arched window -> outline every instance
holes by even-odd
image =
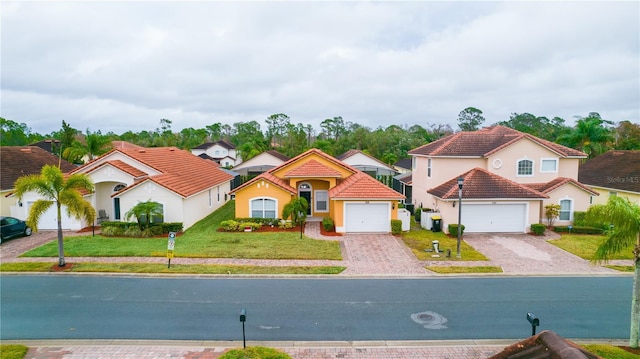
[[[277,207],[275,199],[265,198],[257,198],[251,200],[250,204],[251,218],[277,218],[276,212]]]
[[[117,192],[125,188],[127,186],[123,184],[119,184],[117,185],[113,188],[113,192]]]
[[[523,159],[518,161],[517,166],[517,175],[520,176],[533,176],[533,161],[528,159]]]

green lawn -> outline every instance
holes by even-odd
[[[339,241],[316,240],[305,236],[300,240],[300,234],[295,232],[218,232],[217,227],[221,221],[233,218],[235,202],[231,200],[220,209],[190,228],[175,240],[174,257],[207,258],[284,259],[294,259],[315,260],[319,259],[342,260]],[[65,256],[72,257],[165,257],[167,248],[167,238],[119,238],[87,235],[64,238]],[[23,254],[24,257],[57,257],[57,242],[53,241]]]
[[[478,252],[472,247],[462,240],[460,250],[462,258],[456,258],[457,238],[450,237],[442,232],[434,232],[421,228],[413,227],[410,232],[402,234],[402,239],[406,246],[410,248],[417,258],[419,260],[447,261],[451,260],[456,261],[487,261],[488,259],[482,253]],[[435,253],[425,251],[432,248],[434,239],[439,241],[439,249],[445,252],[439,253],[440,257],[432,257]],[[451,258],[446,257],[446,249],[451,249]]]
[[[427,266],[426,269],[433,272],[441,274],[458,274],[481,273],[503,273],[502,267],[490,266]]]
[[[548,242],[564,250],[587,260],[592,260],[597,248],[606,237],[602,235],[570,234],[562,233],[560,239],[554,240],[549,240]],[[617,254],[613,255],[611,259],[633,259],[633,255],[632,253],[633,247],[631,244],[629,247],[624,249]]]

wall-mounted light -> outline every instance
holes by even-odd
[[[392,203],[392,210],[396,209],[395,208],[395,203]]]

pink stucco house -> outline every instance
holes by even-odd
[[[448,224],[458,223],[458,179],[463,178],[461,223],[465,225],[465,232],[528,232],[531,224],[546,223],[543,206],[553,203],[561,205],[561,212],[555,223],[559,225],[572,224],[574,211],[586,211],[592,201],[592,197],[598,195],[594,190],[578,181],[578,169],[581,162],[587,157],[585,153],[502,126],[491,126],[477,131],[456,133],[409,151],[412,158],[412,172],[413,200],[416,207],[428,208],[441,212],[442,226],[446,232]]]

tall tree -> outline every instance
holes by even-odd
[[[218,122],[211,125],[208,125],[205,127],[207,131],[209,139],[209,141],[216,141],[220,139],[222,135],[222,124]]]
[[[612,147],[614,140],[614,131],[610,126],[612,123],[601,118],[599,114],[595,112],[591,112],[586,118],[581,118],[577,121],[574,129],[569,133],[558,138],[559,143],[586,153],[590,159],[607,151]]]
[[[0,146],[23,146],[42,139],[42,136],[37,134],[33,134],[30,128],[24,123],[19,124],[13,121],[0,117]]]
[[[282,140],[286,132],[287,127],[290,122],[290,118],[285,114],[274,114],[270,116],[265,120],[267,124],[267,137],[270,141],[270,148],[279,148],[282,144]]]
[[[595,262],[608,261],[612,255],[621,252],[622,250],[633,246],[634,266],[634,275],[632,297],[630,340],[629,345],[633,348],[638,348],[640,327],[640,205],[632,202],[627,198],[616,196],[610,196],[606,205],[594,205],[589,208],[587,212],[586,219],[598,223],[610,223],[612,226],[608,233],[607,238],[601,243],[596,252],[594,258]]]
[[[467,107],[459,113],[458,118],[458,122],[459,126],[462,131],[474,131],[478,130],[485,121],[482,111],[474,107]]]
[[[640,150],[640,124],[635,124],[628,121],[621,121],[616,128],[616,138],[615,149],[620,150]]]
[[[62,230],[62,206],[66,206],[68,214],[79,219],[84,218],[87,223],[93,223],[96,215],[95,210],[89,202],[84,199],[80,191],[94,192],[94,185],[91,179],[85,174],[76,173],[66,177],[58,167],[46,164],[39,175],[29,175],[18,178],[15,183],[15,195],[21,199],[27,192],[37,192],[42,198],[34,202],[29,211],[27,223],[34,231],[38,232],[38,223],[43,215],[52,205],[56,205],[57,213],[58,239],[58,254],[59,260],[58,265],[62,267],[66,266],[64,255],[64,246]]]
[[[540,138],[555,142],[558,136],[567,129],[562,118],[556,117],[550,120],[546,117],[540,117],[527,113],[512,113],[509,120],[498,122],[498,124],[523,132],[528,133]]]
[[[63,149],[63,156],[67,161],[78,164],[84,163],[85,156],[89,162],[90,161],[107,152],[112,148],[111,143],[111,138],[102,134],[101,131],[93,132],[93,133],[87,128],[84,138],[75,140],[71,146]]]

